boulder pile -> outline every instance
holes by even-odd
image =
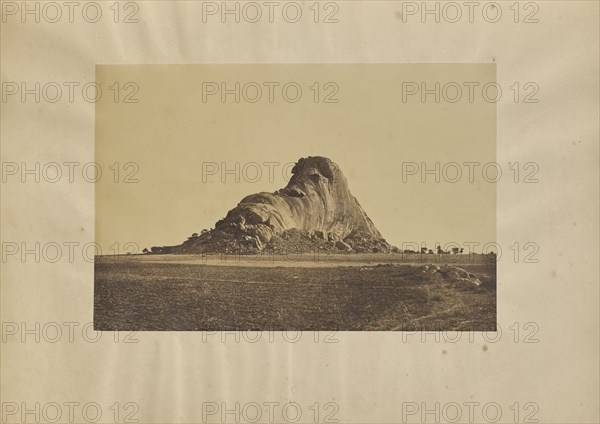
[[[288,252],[301,253],[321,249],[334,252],[361,253],[388,253],[393,249],[381,235],[349,189],[347,181],[337,164],[326,157],[317,157],[300,158],[292,170],[292,177],[286,187],[273,193],[263,192],[247,196],[222,219],[215,224],[215,228],[200,235],[196,235],[180,245],[162,248],[161,253],[227,253],[252,254],[268,250],[284,253]]]

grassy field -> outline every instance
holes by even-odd
[[[102,330],[345,330],[381,331],[386,330],[453,330],[494,331],[496,327],[496,264],[481,255],[462,259],[445,255],[414,255],[403,258],[393,255],[337,255],[318,259],[310,255],[283,261],[246,257],[234,258],[167,255],[134,255],[125,257],[98,257],[95,266],[95,329]],[[456,277],[466,272],[470,274],[468,279]]]

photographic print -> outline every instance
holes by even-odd
[[[106,175],[96,183],[96,237],[94,323],[97,330],[303,330],[392,331],[451,330],[496,331],[496,264],[499,253],[495,238],[496,181],[501,171],[495,161],[496,104],[489,97],[497,90],[494,64],[356,65],[285,65],[97,65],[96,79],[121,88],[124,102],[108,96],[96,104],[96,163]]]

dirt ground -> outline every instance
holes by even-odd
[[[303,255],[286,258],[249,256],[139,255],[98,257],[95,266],[95,294],[94,323],[97,330],[160,330],[183,331],[253,330],[424,331],[496,331],[496,263],[488,257],[480,255],[373,255]]]

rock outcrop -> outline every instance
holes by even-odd
[[[292,177],[286,187],[273,193],[263,192],[247,196],[221,220],[215,224],[215,228],[203,234],[192,237],[181,245],[168,248],[163,253],[237,252],[242,253],[256,253],[268,249],[284,252],[292,251],[296,252],[310,251],[316,248],[327,250],[349,252],[389,252],[392,248],[383,238],[354,196],[350,192],[347,181],[337,164],[325,157],[310,157],[300,159],[292,170]]]

